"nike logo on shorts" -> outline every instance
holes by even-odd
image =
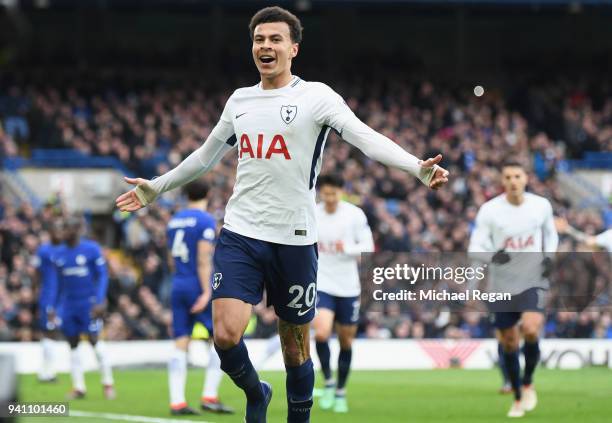
[[[309,312],[313,307],[312,305],[310,308],[309,306],[309,308],[305,310],[301,310],[297,312],[297,315],[301,317],[302,316]]]
[[[235,119],[237,119],[244,115],[248,113],[249,112],[243,112],[245,113],[237,114],[235,117]]]

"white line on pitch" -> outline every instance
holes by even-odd
[[[107,413],[90,412],[75,410],[70,410],[69,413],[70,417],[84,417],[99,418],[111,420],[128,421],[132,422],[153,423],[213,423],[207,421],[201,420],[177,419],[144,416],[123,414]]]

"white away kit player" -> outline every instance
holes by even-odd
[[[266,412],[272,394],[271,385],[260,380],[250,360],[242,337],[251,316],[252,306],[261,301],[265,285],[268,300],[276,312],[287,374],[286,385],[289,422],[302,423],[310,420],[314,374],[309,348],[310,322],[314,316],[317,271],[315,185],[327,136],[332,129],[371,158],[415,176],[434,190],[447,182],[448,172],[438,166],[441,155],[422,162],[384,136],[371,129],[357,118],[340,96],[325,84],[305,81],[291,73],[292,60],[298,53],[302,32],[300,19],[280,7],[267,7],[254,14],[249,27],[252,43],[252,55],[260,76],[258,85],[237,89],[228,99],[220,119],[204,144],[174,169],[154,180],[125,178],[137,188],[118,197],[116,203],[121,210],[134,211],[152,202],[159,194],[178,187],[211,170],[225,154],[234,149],[238,162],[234,192],[227,205],[224,223],[214,254],[213,309],[214,340],[222,368],[246,394],[246,422],[266,422]]]
[[[483,204],[477,215],[468,250],[482,260],[489,261],[489,291],[509,293],[513,296],[510,304],[506,304],[503,311],[493,309],[496,327],[501,344],[500,353],[514,393],[515,400],[508,414],[509,417],[522,417],[525,411],[532,411],[538,402],[533,384],[533,373],[539,361],[540,353],[538,339],[544,321],[545,293],[549,285],[548,279],[552,264],[552,256],[558,247],[558,236],[555,228],[552,207],[547,199],[524,191],[529,179],[521,163],[508,161],[502,167],[502,181],[504,193]],[[521,332],[524,339],[523,352],[525,356],[525,370],[521,381],[519,358],[519,346]]]
[[[361,287],[358,271],[358,263],[361,253],[374,251],[373,237],[364,212],[355,205],[341,200],[343,184],[341,177],[330,175],[323,175],[318,180],[320,202],[317,206],[316,212],[318,228],[319,267],[317,277],[317,313],[313,322],[315,332],[316,348],[325,380],[325,385],[319,403],[322,409],[331,409],[335,412],[344,413],[348,412],[348,404],[346,398],[346,386],[352,358],[352,342],[356,334],[359,314]],[[337,373],[337,382],[333,379],[330,364],[330,356],[329,339],[334,328],[334,323],[340,346]]]

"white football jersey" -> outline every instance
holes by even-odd
[[[595,237],[596,244],[600,247],[605,249],[610,252],[612,252],[612,229],[610,229],[600,234]]]
[[[238,161],[236,180],[233,193],[226,208],[224,227],[233,232],[256,239],[288,245],[308,245],[317,242],[315,210],[315,183],[321,166],[323,149],[330,130],[334,129],[341,133],[345,123],[355,116],[340,96],[323,83],[306,81],[294,76],[291,82],[283,88],[264,90],[260,84],[236,90],[228,100],[219,122],[212,131],[211,135],[237,147]]]
[[[329,214],[325,209],[324,203],[318,203],[316,210],[316,214],[318,225],[318,243],[319,257],[317,279],[317,290],[332,295],[342,297],[354,297],[360,295],[361,288],[358,270],[358,262],[361,252],[373,252],[374,247],[372,234],[365,215],[359,207],[344,201],[340,201],[337,209],[333,214]]]
[[[517,294],[530,288],[537,287],[548,288],[548,282],[542,275],[543,268],[542,263],[546,252],[551,253],[557,251],[558,241],[558,235],[555,228],[552,206],[547,199],[531,193],[525,193],[523,203],[517,206],[508,202],[505,194],[500,195],[483,204],[477,215],[469,246],[469,252],[474,253],[484,252],[491,253],[503,250],[509,253],[512,259],[509,263],[501,266],[490,264],[489,271],[491,285],[490,290],[497,292],[508,292],[512,294]]]

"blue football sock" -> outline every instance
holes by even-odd
[[[286,377],[286,385],[288,410],[287,423],[306,423],[310,421],[310,411],[313,403],[312,396],[314,385],[314,370],[312,360],[309,359],[301,365],[296,367],[286,367],[287,374]]]
[[[500,370],[502,374],[504,386],[510,383],[508,374],[503,357],[503,348],[502,344],[498,342],[498,363]]]
[[[345,350],[343,349],[340,350],[338,361],[338,378],[337,389],[341,390],[345,387],[348,377],[350,370],[352,355],[352,349],[349,348]]]
[[[521,387],[520,372],[519,351],[518,350],[510,352],[503,351],[503,358],[514,393],[515,399],[520,401],[521,397]]]
[[[239,343],[233,347],[227,350],[222,350],[215,343],[215,348],[219,356],[221,363],[221,369],[233,380],[235,384],[245,392],[248,402],[252,403],[264,401],[264,397],[260,381],[258,375],[253,366],[249,358],[247,349],[242,338]]]
[[[524,342],[523,351],[525,358],[525,365],[523,381],[523,385],[531,385],[533,382],[533,374],[540,360],[540,356],[539,339],[534,342]]]
[[[320,361],[321,367],[325,380],[326,381],[330,380],[332,377],[330,365],[330,350],[329,345],[327,341],[323,342],[318,342],[317,340],[316,345],[316,350]]]

